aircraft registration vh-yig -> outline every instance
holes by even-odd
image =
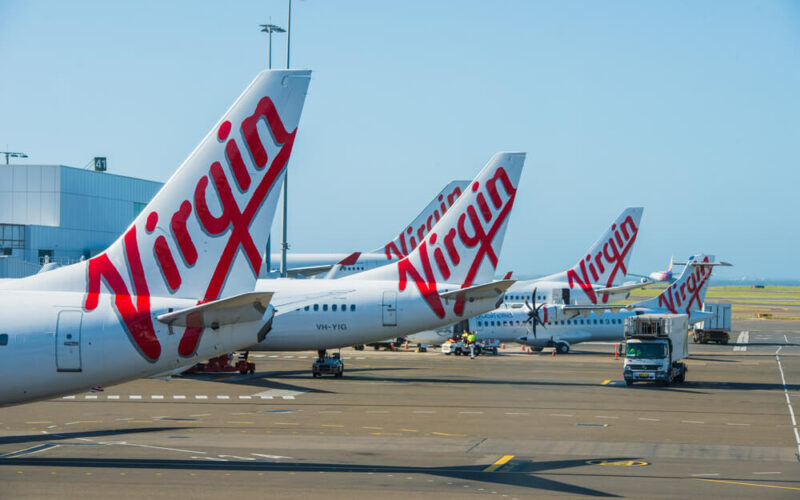
[[[287,168],[310,79],[310,70],[262,71],[124,233],[110,248],[89,260],[22,279],[0,281],[0,370],[6,383],[0,385],[0,405],[17,404],[158,374],[255,343],[261,330],[268,327],[275,309],[269,292],[253,293],[280,191],[279,186]]]

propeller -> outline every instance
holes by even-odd
[[[534,288],[531,297],[531,301],[533,306],[530,305],[527,298],[524,299],[524,303],[528,310],[528,318],[525,322],[531,324],[531,327],[534,338],[537,338],[536,332],[537,324],[542,326],[542,328],[546,328],[545,323],[541,319],[539,315],[539,311],[545,304],[540,304],[537,308],[535,296],[536,297],[537,288]]]

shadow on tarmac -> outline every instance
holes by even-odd
[[[124,430],[114,429],[73,432],[64,432],[48,434],[38,434],[0,437],[0,445],[5,444],[33,443],[85,438],[128,435],[143,433],[158,432],[190,429],[193,427],[139,427],[141,428],[125,429]]]
[[[531,474],[581,466],[588,466],[586,460],[518,461],[509,471],[504,467],[501,471],[483,472],[489,464],[482,465],[434,467],[365,465],[353,464],[250,461],[245,462],[155,459],[99,458],[48,458],[35,456],[0,459],[0,466],[78,467],[83,468],[114,468],[170,470],[190,470],[270,472],[312,472],[394,474],[425,474],[457,480],[468,480],[486,483],[578,495],[601,497],[619,497],[614,494],[535,476]],[[612,461],[633,460],[629,458],[613,458]]]

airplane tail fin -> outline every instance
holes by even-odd
[[[399,261],[379,268],[352,276],[348,279],[398,280],[401,293],[412,280],[425,298],[438,299],[437,282],[456,284],[463,288],[492,281],[495,273],[510,213],[514,202],[525,158],[525,153],[498,153],[493,157],[454,204],[431,229],[430,233],[416,247],[410,254]],[[437,314],[444,317],[444,311],[437,306]]]
[[[96,307],[99,294],[104,287],[116,296],[127,295],[140,297],[169,296],[206,301],[253,291],[279,195],[278,187],[284,175],[292,149],[310,78],[310,71],[288,70],[260,72],[253,81],[133,222],[123,235],[104,252],[88,261],[88,291],[85,305],[88,311]]]
[[[599,285],[605,288],[612,287],[617,278],[624,278],[627,274],[631,251],[636,240],[643,211],[643,207],[632,207],[624,210],[606,231],[592,246],[583,258],[566,273],[570,287],[577,285],[596,303],[596,295],[593,290],[593,285]]]
[[[455,180],[447,184],[417,216],[414,220],[391,241],[385,245],[368,253],[387,255],[386,263],[401,259],[410,253],[422,241],[432,228],[453,205],[461,194],[465,191],[471,181],[465,180]]]
[[[689,259],[680,276],[658,296],[635,305],[638,307],[663,308],[674,314],[687,314],[691,315],[693,311],[702,311],[705,298],[709,283],[709,279],[715,266],[713,255],[700,254]]]

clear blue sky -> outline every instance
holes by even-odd
[[[527,150],[528,159],[499,267],[527,275],[550,273],[572,265],[624,206],[645,206],[640,238],[631,262],[634,272],[664,269],[669,259],[703,251],[735,263],[737,267],[719,272],[719,277],[799,278],[800,218],[800,3],[793,1],[517,1],[495,2],[294,0],[291,66],[315,70],[290,167],[290,242],[295,251],[346,251],[374,249],[395,235],[448,180],[472,177],[496,150]],[[93,156],[107,156],[111,172],[165,181],[266,62],[266,36],[258,31],[259,22],[285,25],[286,2],[274,0],[222,2],[83,2],[1,0],[0,5],[0,146],[29,153],[29,162],[85,166]],[[285,37],[275,36],[274,63],[285,65]]]

